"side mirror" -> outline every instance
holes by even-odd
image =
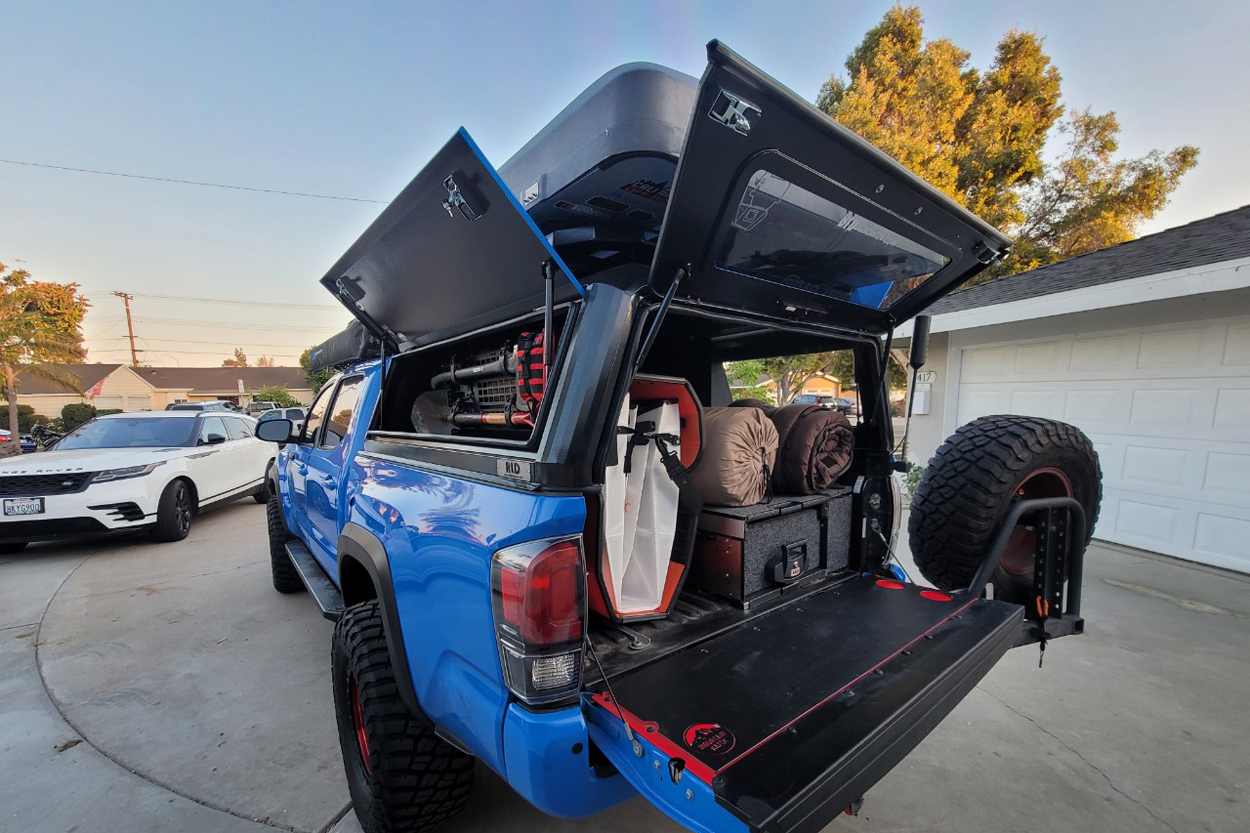
[[[219,434],[211,433],[207,435],[206,444],[213,445],[224,443],[226,441],[226,437]]]
[[[256,437],[262,440],[277,443],[286,443],[298,440],[298,436],[292,436],[294,432],[294,425],[291,420],[283,418],[275,418],[258,423],[255,433]]]
[[[930,331],[931,315],[918,315],[914,320],[910,346],[909,365],[913,370],[918,369],[925,364],[927,357],[927,350]]]

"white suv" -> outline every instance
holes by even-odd
[[[168,411],[112,414],[98,417],[69,433],[51,451],[0,460],[0,551],[15,552],[30,542],[124,530],[147,529],[162,542],[180,540],[188,534],[193,516],[204,507],[252,494],[262,504],[267,498],[267,474],[274,458],[274,446],[254,438],[256,421],[243,415],[219,411]]]

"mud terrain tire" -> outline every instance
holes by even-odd
[[[281,593],[287,594],[305,591],[305,586],[284,546],[293,537],[288,533],[283,520],[278,497],[274,495],[269,497],[266,505],[268,538],[271,561],[272,582],[274,589]]]
[[[474,778],[474,759],[440,739],[426,720],[412,713],[401,699],[393,670],[378,601],[372,600],[349,607],[335,626],[332,648],[333,689],[341,750],[354,809],[365,833],[417,833],[436,826],[464,809]]]
[[[1101,499],[1101,474],[1097,453],[1082,431],[1066,423],[1030,417],[1000,415],[981,417],[960,428],[940,446],[924,472],[913,500],[908,528],[911,552],[917,567],[928,581],[943,590],[957,590],[970,584],[1001,522],[1017,498],[1072,496],[1084,506],[1087,524],[1086,545],[1097,518]],[[1008,550],[996,565],[991,580],[995,598],[1025,604],[1032,592],[1033,540],[1031,528],[1021,524],[1013,534]]]

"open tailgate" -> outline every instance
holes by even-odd
[[[651,285],[662,292],[680,268],[691,268],[677,296],[694,303],[876,333],[885,333],[1006,254],[1008,239],[942,193],[714,40],[708,47],[709,63],[700,85],[652,266]]]
[[[635,787],[664,811],[692,829],[712,833],[740,830],[815,833],[869,789],[923,739],[1015,643],[1023,616],[1022,607],[860,576],[762,615],[737,627],[612,679],[610,692],[601,682],[586,700],[592,738]],[[635,748],[623,729],[623,717],[639,745]]]

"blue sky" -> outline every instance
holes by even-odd
[[[706,42],[715,36],[809,100],[890,3],[773,2],[323,3],[304,2],[112,3],[45,1],[1,5],[0,159],[382,200],[394,196],[458,126],[466,126],[492,160],[500,164],[582,89],[615,64],[647,59],[700,75]],[[0,261],[29,269],[40,279],[80,282],[95,305],[85,327],[92,360],[121,361],[126,357],[121,302],[111,290],[133,291],[138,332],[150,363],[217,366],[233,344],[292,363],[297,353],[347,322],[315,282],[378,213],[382,205],[203,188],[0,164]],[[1116,110],[1122,123],[1122,152],[1135,155],[1188,142],[1201,147],[1201,159],[1163,214],[1144,230],[1159,230],[1250,202],[1244,149],[1250,139],[1250,62],[1245,59],[1250,2],[1004,2],[922,2],[927,35],[950,37],[985,66],[1001,33],[1012,27],[1038,31],[1064,78],[1064,101],[1072,109]],[[302,304],[300,309],[160,300],[153,295]]]

